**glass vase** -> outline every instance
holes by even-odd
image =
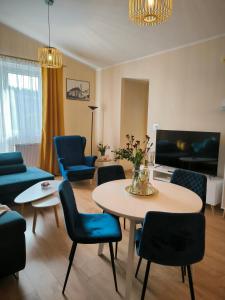
[[[150,173],[149,172],[149,168],[146,166],[145,166],[138,168],[134,168],[133,172],[132,183],[130,187],[129,185],[129,192],[136,195],[140,195],[145,196],[150,195],[156,192],[156,190],[152,185],[149,180]]]

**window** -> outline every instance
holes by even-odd
[[[40,143],[41,137],[42,113],[41,88],[41,69],[39,65],[33,62],[14,59],[0,56],[0,152],[15,151],[15,145]]]

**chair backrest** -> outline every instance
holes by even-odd
[[[171,183],[173,183],[187,188],[199,195],[199,196],[202,200],[203,204],[201,212],[203,212],[204,214],[206,202],[206,201],[207,179],[205,175],[187,170],[180,169],[176,169],[173,174],[171,179]]]
[[[72,241],[73,239],[74,241],[75,233],[76,221],[79,215],[79,213],[77,209],[75,198],[70,182],[68,180],[64,180],[59,186],[59,191],[60,199],[62,204],[64,215],[66,226],[68,234]]]
[[[85,137],[77,136],[56,136],[55,138],[54,136],[54,141],[58,158],[64,158],[64,164],[69,166],[74,165],[79,165],[84,163],[84,151],[86,144],[86,139]]]
[[[115,180],[124,179],[125,179],[125,175],[123,167],[120,165],[113,165],[111,166],[100,167],[98,168],[97,177],[97,185],[100,185],[107,182]]]
[[[148,212],[145,217],[139,248],[139,255],[146,259],[159,264],[173,266],[181,266],[190,265],[199,261],[203,258],[205,247],[205,219],[203,213],[174,213],[152,212]]]

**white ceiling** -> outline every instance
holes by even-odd
[[[140,27],[132,23],[128,19],[128,0],[56,0],[50,10],[52,29],[52,46],[56,46],[70,56],[93,66],[100,68],[164,51],[206,39],[225,34],[225,0],[174,0],[174,9],[173,14],[169,21],[155,27]],[[46,44],[48,43],[47,18],[47,6],[43,0],[0,0],[0,22],[1,22],[13,28]]]

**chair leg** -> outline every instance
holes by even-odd
[[[38,209],[34,208],[33,224],[32,228],[32,232],[35,233],[36,226],[37,216],[37,210]]]
[[[118,289],[117,282],[116,273],[114,259],[113,247],[112,243],[109,243],[109,247],[110,251],[111,261],[113,274],[115,287],[115,288],[118,293]]]
[[[69,263],[65,279],[63,287],[62,294],[64,294],[64,293],[68,279],[70,272],[74,257],[74,256],[76,249],[77,243],[73,243],[72,246],[69,257]]]
[[[118,242],[116,242],[115,247],[115,259],[117,259],[118,246]]]
[[[59,221],[57,209],[57,206],[53,206],[54,213],[55,215],[56,225],[59,229]]]
[[[191,297],[192,300],[195,300],[194,288],[193,285],[192,277],[191,268],[189,264],[187,267],[188,274],[189,284],[189,285]]]
[[[124,231],[126,228],[126,219],[124,217]]]
[[[147,263],[145,275],[143,286],[141,298],[141,300],[144,300],[145,296],[146,289],[148,280],[149,273],[150,267],[151,262],[149,260]]]
[[[182,280],[183,284],[185,281],[185,273],[184,268],[185,267],[181,266],[181,270]]]
[[[135,278],[137,278],[137,277],[140,267],[142,261],[142,257],[139,257],[139,259],[137,267],[135,274]]]

